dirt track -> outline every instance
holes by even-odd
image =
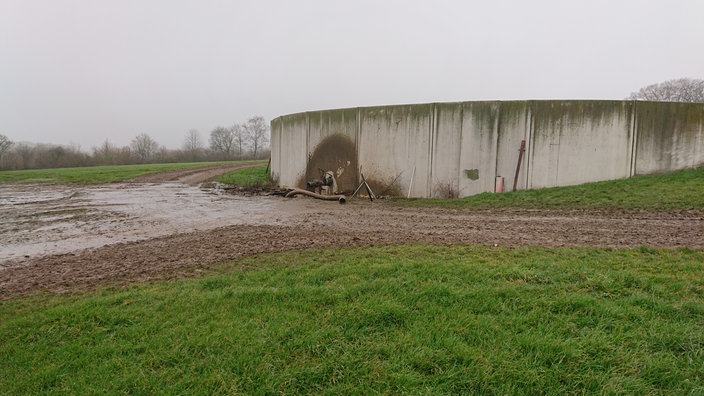
[[[307,198],[241,197],[198,188],[193,186],[231,168],[212,168],[201,172],[170,172],[119,184],[94,187],[0,185],[0,300],[42,291],[62,292],[110,284],[125,284],[148,280],[190,276],[206,270],[215,263],[255,253],[333,246],[362,246],[387,243],[427,242],[438,243],[472,243],[505,246],[592,246],[615,247],[651,246],[704,248],[704,210],[661,213],[619,211],[461,210],[400,208],[384,201],[353,200],[346,205]]]

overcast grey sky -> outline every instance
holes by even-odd
[[[0,0],[0,133],[15,141],[78,145],[86,151],[107,141],[122,147],[142,132],[168,148],[180,148],[189,129],[198,129],[204,142],[213,128],[246,121],[250,116],[261,115],[269,121],[279,115],[322,109],[390,104],[480,100],[548,99],[622,99],[645,85],[681,77],[704,78],[704,0],[627,1],[623,0],[437,1],[231,0]]]

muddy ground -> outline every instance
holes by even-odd
[[[486,244],[492,246],[583,246],[620,247],[649,246],[704,248],[704,210],[657,213],[607,210],[465,210],[402,208],[385,201],[350,200],[346,205],[304,197],[288,199],[274,196],[242,196],[199,185],[217,175],[232,170],[232,166],[156,174],[123,183],[94,186],[0,184],[0,300],[40,292],[64,292],[103,286],[198,275],[221,262],[256,253],[337,246],[367,246],[377,244],[417,242]]]

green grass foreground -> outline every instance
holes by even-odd
[[[102,166],[47,169],[12,171],[0,171],[0,182],[45,183],[91,184],[115,183],[150,173],[225,164],[236,164],[240,162],[198,162],[194,163],[180,163]]]
[[[237,170],[221,176],[216,180],[222,183],[246,187],[263,187],[271,184],[267,170],[268,166],[263,165],[261,166],[256,166]]]
[[[686,249],[504,248],[458,245],[448,246],[416,245],[308,251],[254,256],[230,263],[208,277],[134,285],[126,289],[109,289],[63,296],[39,296],[0,302],[0,394],[64,393],[69,394],[327,394],[409,393],[414,394],[700,394],[704,393],[704,251]]]
[[[624,179],[590,183],[574,186],[549,188],[496,194],[492,193],[485,193],[460,199],[426,199],[396,200],[401,206],[438,206],[452,208],[524,208],[528,209],[593,208],[604,208],[657,211],[666,210],[704,209],[704,167],[664,174],[646,175]]]

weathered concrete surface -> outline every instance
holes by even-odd
[[[499,102],[476,102],[463,105],[462,132],[462,141],[460,147],[460,161],[459,190],[461,196],[466,196],[494,190],[494,178],[497,173],[498,124],[499,120]]]
[[[531,103],[533,121],[531,145],[529,183],[530,188],[537,188],[578,184],[589,182],[630,177],[632,102],[586,101],[549,101]]]
[[[359,151],[359,163],[365,176],[372,180],[372,189],[379,192],[387,187],[396,176],[401,175],[396,182],[405,195],[410,187],[412,196],[429,196],[429,174],[431,167],[430,151],[431,147],[432,105],[409,105],[367,108],[360,109]]]
[[[704,163],[704,104],[671,103],[653,102],[636,102],[636,130],[637,136],[635,170],[635,174],[646,174],[656,172],[664,172],[696,166]]]
[[[320,170],[329,171],[334,171],[338,186],[343,191],[349,191],[357,182],[358,163],[357,146],[357,111],[352,109],[332,112],[322,111],[307,113],[308,119],[307,148],[307,162],[304,175],[296,180],[296,186],[305,187],[306,180],[318,179],[322,176]]]
[[[271,122],[271,165],[272,173],[281,184],[288,185],[294,183],[301,178],[305,178],[305,174],[308,156],[308,116],[306,113],[280,117]]]
[[[483,102],[442,103],[359,108],[319,111],[283,116],[272,121],[272,172],[283,187],[305,187],[305,181],[318,177],[318,168],[337,171],[340,190],[352,192],[360,182],[360,167],[375,192],[399,196],[424,197],[466,196],[493,191],[496,175],[505,177],[505,191],[511,189],[515,180],[517,189],[542,188],[629,177],[637,174],[670,171],[704,164],[704,104],[620,101],[487,101]],[[522,140],[526,140],[526,151],[523,157],[518,178],[514,180]]]

